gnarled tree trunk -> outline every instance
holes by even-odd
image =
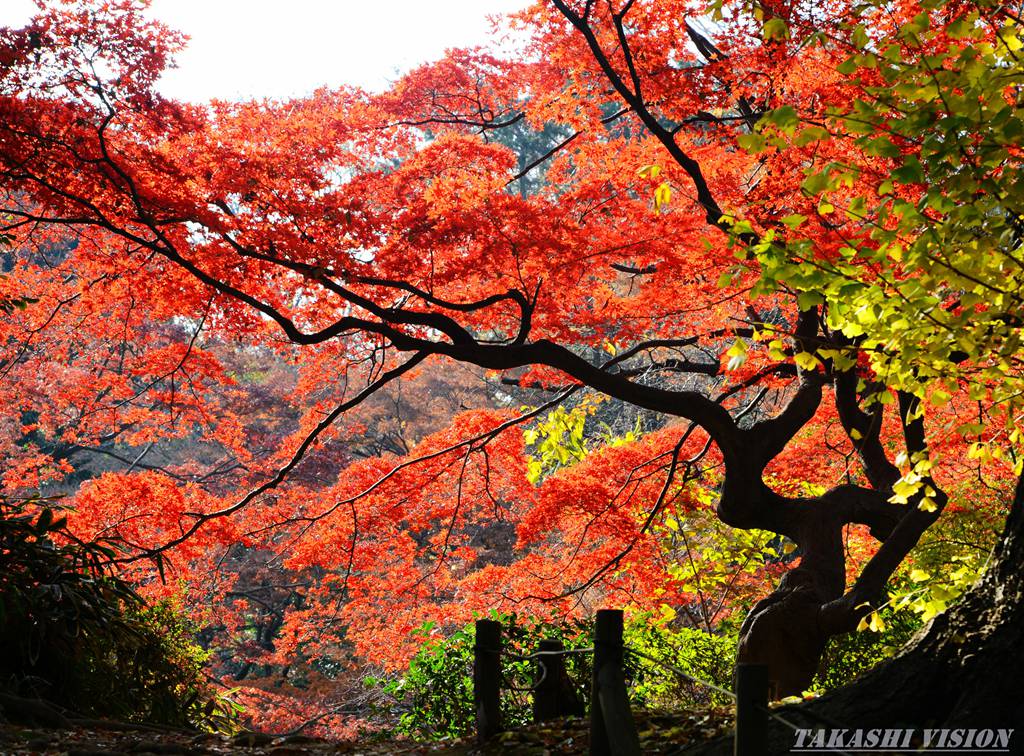
[[[889,461],[880,441],[881,417],[877,408],[872,415],[859,408],[853,373],[840,374],[834,380],[836,404],[841,420],[856,445],[871,486],[839,485],[819,497],[800,499],[780,497],[762,487],[758,495],[743,497],[737,505],[724,490],[718,513],[723,521],[743,527],[762,527],[789,537],[801,547],[802,557],[797,567],[786,574],[772,594],[756,604],[742,625],[737,657],[740,662],[767,663],[775,697],[798,695],[810,687],[830,637],[853,630],[861,618],[884,598],[887,581],[942,511],[948,498],[930,477],[926,482],[933,491],[934,508],[927,512],[919,507],[920,493],[905,505],[890,502],[894,484],[900,477],[900,471]],[[846,586],[846,557],[843,536],[845,526],[854,523],[866,525],[881,545],[852,585]],[[900,415],[908,450],[920,453],[927,448],[923,423],[915,411],[916,398],[900,393]],[[806,405],[805,413],[816,408],[820,394],[813,394],[805,379],[802,399],[799,392],[783,415]],[[769,430],[787,427],[782,416],[765,424]],[[777,440],[767,450],[775,453],[781,448]]]
[[[989,570],[956,604],[925,627],[897,656],[883,663],[849,685],[810,703],[781,710],[780,715],[797,725],[812,728],[824,721],[845,728],[1014,728],[1009,752],[1024,754],[1024,475],[1020,477],[1003,535],[993,555]],[[769,753],[789,753],[794,744],[794,732],[773,719],[770,728]],[[731,753],[731,741],[721,740],[695,750],[701,753]]]

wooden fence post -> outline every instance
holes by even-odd
[[[477,620],[475,624],[475,637],[473,677],[477,735],[478,742],[484,742],[503,729],[501,719],[500,703],[502,627],[500,622],[489,620]]]
[[[539,722],[560,717],[570,716],[581,717],[585,712],[585,707],[567,673],[564,653],[564,645],[560,640],[544,639],[539,642],[537,659],[536,680],[533,699],[533,722]]]
[[[565,650],[562,642],[558,640],[542,639],[538,646],[538,652],[542,655],[537,658],[537,682],[533,697],[533,722],[539,722],[555,718],[563,714],[560,703],[560,682],[564,674],[564,657],[556,653]]]
[[[621,610],[598,610],[596,619],[594,641],[594,654],[590,724],[590,756],[637,756],[641,754],[638,735],[630,710],[623,668],[623,614]]]
[[[736,713],[734,751],[734,756],[765,756],[767,752],[768,710],[769,676],[768,666],[763,664],[739,663],[736,669]]]

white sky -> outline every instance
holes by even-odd
[[[470,46],[484,42],[489,28],[488,15],[526,8],[529,0],[286,0],[153,0],[151,15],[191,36],[188,49],[178,57],[179,68],[166,73],[159,86],[166,96],[195,101],[213,98],[280,97],[303,95],[322,85],[352,84],[379,90],[396,77],[396,71],[406,71],[417,64],[441,57],[448,47]],[[29,19],[35,8],[32,0],[0,0],[0,26],[20,25]]]

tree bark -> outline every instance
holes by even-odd
[[[873,535],[883,542],[892,535],[900,521],[912,513],[911,507],[889,504],[886,493],[844,484],[814,499],[791,500],[774,506],[786,513],[784,532],[802,548],[799,565],[784,575],[775,591],[755,605],[741,627],[737,658],[739,662],[768,664],[773,696],[777,698],[799,694],[810,687],[830,637],[852,629],[864,612],[857,605],[876,600],[874,595],[857,596],[853,590],[845,595],[846,557],[843,536],[844,525],[852,522],[868,525]]]

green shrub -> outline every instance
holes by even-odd
[[[432,740],[469,735],[474,727],[472,676],[475,636],[473,623],[444,638],[431,635],[437,623],[430,622],[413,632],[425,640],[403,675],[389,680],[367,677],[365,683],[386,691],[392,711],[400,713],[394,733],[418,740]],[[663,663],[657,663],[635,654],[627,654],[625,670],[633,704],[638,707],[667,707],[690,706],[725,702],[721,695],[686,680],[664,666],[669,665],[692,676],[729,689],[736,639],[709,635],[694,629],[671,630],[643,615],[634,618],[624,630],[625,646]],[[590,621],[549,622],[537,618],[492,614],[503,626],[503,655],[502,714],[505,725],[514,728],[532,721],[532,695],[529,690],[535,679],[535,661],[519,658],[534,653],[539,639],[559,639],[567,649],[591,647],[594,624]],[[565,667],[584,706],[589,706],[592,653],[566,654]]]
[[[447,637],[431,636],[437,623],[430,621],[413,632],[415,636],[423,638],[423,644],[405,672],[397,678],[386,680],[369,677],[363,682],[387,692],[390,710],[399,714],[394,733],[418,740],[434,740],[469,735],[474,725],[472,668],[474,659],[475,624],[471,623]],[[588,645],[589,627],[583,623],[550,623],[532,617],[522,618],[494,613],[490,617],[503,623],[503,668],[505,679],[502,689],[502,717],[507,726],[516,727],[531,722],[531,699],[529,693],[510,688],[527,688],[533,683],[534,665],[532,661],[514,658],[534,653],[538,638],[561,639],[567,648]],[[580,684],[590,680],[590,654],[575,654],[567,657],[566,666],[570,676]],[[586,695],[586,685],[579,685],[581,695]]]
[[[895,611],[888,607],[879,613],[884,625],[884,630],[880,632],[861,630],[835,636],[830,639],[812,687],[813,691],[825,691],[845,685],[886,659],[906,643],[923,624],[916,615],[908,611]]]
[[[466,735],[473,723],[472,670],[475,630],[472,625],[460,629],[448,638],[430,638],[429,634],[435,623],[429,622],[412,633],[425,639],[421,649],[412,659],[406,672],[397,678],[383,680],[372,676],[364,678],[364,685],[379,687],[388,695],[389,704],[400,714],[393,732],[420,740],[433,740]]]
[[[208,654],[192,640],[194,629],[169,603],[147,606],[129,584],[110,573],[108,566],[117,553],[110,542],[78,540],[65,528],[65,518],[55,518],[56,505],[39,499],[14,499],[0,495],[0,649],[0,685],[13,694],[37,696],[83,715],[174,725],[192,725],[212,729],[230,729],[233,710],[229,703],[218,697],[204,676],[203,666]]]
[[[624,631],[624,642],[626,647],[642,654],[634,654],[631,663],[627,664],[627,673],[631,675],[631,699],[634,705],[650,708],[667,708],[729,704],[732,698],[694,680],[706,682],[726,690],[731,690],[737,640],[733,635],[713,635],[698,629],[685,627],[673,630],[655,621],[653,615],[641,615],[633,618]]]

